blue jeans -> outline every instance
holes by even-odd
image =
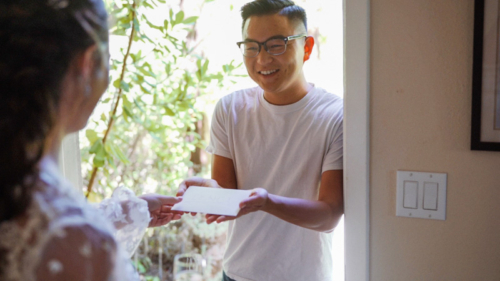
[[[224,271],[223,270],[223,274],[222,281],[237,281],[235,280],[230,278],[226,275]]]

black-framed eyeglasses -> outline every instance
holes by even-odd
[[[258,42],[254,40],[248,40],[240,42],[237,42],[237,44],[242,53],[246,57],[255,57],[259,54],[261,50],[262,45],[268,53],[272,55],[279,55],[283,54],[286,50],[287,44],[289,41],[308,36],[304,34],[299,35],[294,35],[286,37],[273,37],[269,39],[264,42]]]

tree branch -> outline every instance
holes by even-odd
[[[135,27],[134,20],[136,17],[136,2],[137,1],[133,0],[132,8],[130,10],[132,17],[132,27],[128,44],[127,51],[124,57],[122,69],[120,77],[120,83],[122,82],[125,74],[127,64],[127,60],[130,54],[131,46],[133,42],[133,39],[135,35]],[[106,142],[110,131],[111,131],[115,118],[118,106],[122,97],[123,91],[122,87],[119,87],[118,93],[114,107],[109,119],[107,128],[104,136],[102,141],[104,146]],[[87,188],[87,192],[86,197],[88,197],[92,191],[93,184],[99,167],[94,166]]]

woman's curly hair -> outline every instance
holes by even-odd
[[[54,124],[59,104],[61,83],[74,57],[96,42],[96,37],[107,43],[107,17],[102,0],[1,0],[0,5],[0,169],[0,222],[14,218],[23,213],[31,202],[32,193],[38,178],[38,170],[37,165],[42,156],[46,139]]]

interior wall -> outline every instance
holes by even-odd
[[[500,280],[500,152],[482,152],[470,150],[471,103],[474,0],[371,0],[370,17],[371,54],[370,157],[370,280]],[[447,197],[447,217],[444,221],[396,217],[396,170],[404,170],[448,173]]]

